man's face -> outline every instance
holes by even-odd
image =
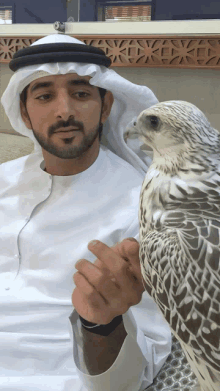
[[[101,99],[98,88],[89,84],[89,76],[80,76],[72,74],[57,75],[40,78],[32,82],[27,90],[26,113],[24,107],[21,106],[21,111],[22,117],[27,127],[33,130],[34,135],[42,148],[51,154],[63,159],[77,158],[86,152],[99,138],[99,127],[106,119],[106,114],[101,112]]]

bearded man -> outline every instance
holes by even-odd
[[[136,140],[126,144],[123,137],[127,124],[145,108],[157,103],[157,99],[147,87],[132,84],[109,68],[111,62],[101,50],[84,44],[76,39],[65,35],[53,34],[37,41],[28,48],[17,51],[9,66],[15,72],[1,100],[10,121],[15,130],[33,140],[35,148],[34,153],[0,165],[0,261],[0,307],[1,311],[0,390],[79,391],[91,390],[96,391],[111,390],[141,391],[150,385],[167,358],[171,348],[171,337],[169,329],[151,298],[143,290],[138,253],[138,206],[141,184],[149,162]]]

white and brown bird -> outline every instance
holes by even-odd
[[[212,127],[203,113],[196,107],[188,102],[180,101],[170,101],[157,104],[142,112],[138,117],[132,129],[127,130],[126,136],[131,137],[136,134],[144,143],[153,149],[153,160],[143,182],[140,198],[139,212],[140,232],[140,256],[141,268],[146,290],[156,302],[170,326],[174,335],[178,338],[191,366],[197,377],[202,391],[220,391],[220,385],[220,133]]]

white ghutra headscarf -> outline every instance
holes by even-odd
[[[152,151],[147,151],[143,152],[142,142],[137,139],[124,140],[124,134],[129,124],[134,122],[141,111],[159,102],[149,87],[134,84],[119,75],[113,69],[108,69],[104,66],[79,62],[57,62],[25,66],[17,70],[11,78],[9,83],[1,99],[2,104],[13,128],[23,135],[28,137],[34,142],[35,152],[42,154],[42,150],[32,131],[26,127],[21,117],[20,108],[20,95],[24,88],[33,81],[42,77],[59,74],[76,73],[80,76],[90,76],[89,84],[111,91],[114,97],[114,102],[109,117],[103,126],[103,130],[101,142],[117,155],[128,162],[144,176],[152,160]],[[43,44],[60,43],[75,43],[85,45],[84,43],[70,36],[61,34],[52,34],[41,39],[32,44],[31,46]]]

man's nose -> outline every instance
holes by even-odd
[[[71,98],[68,94],[63,92],[58,95],[56,102],[56,117],[63,120],[67,121],[70,116],[75,116],[75,111],[73,102]]]

